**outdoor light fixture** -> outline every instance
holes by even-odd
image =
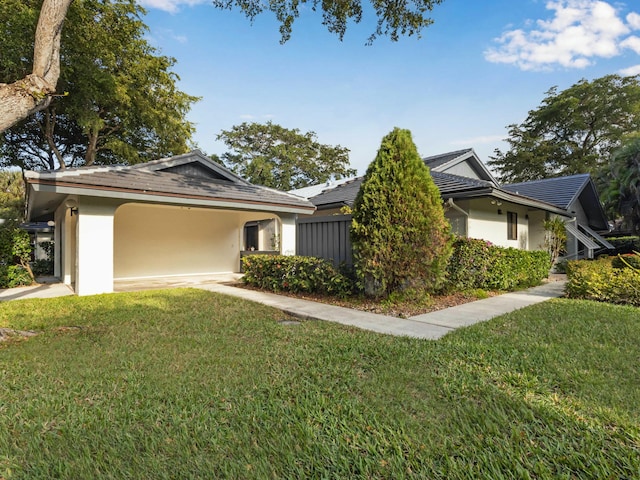
[[[76,200],[72,198],[68,198],[65,202],[65,206],[69,209],[70,209],[70,214],[71,216],[79,214],[78,213],[78,205],[77,200]]]
[[[498,200],[491,200],[491,204],[494,205],[501,206],[502,204],[502,202]]]

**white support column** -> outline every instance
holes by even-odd
[[[114,247],[114,215],[117,205],[97,199],[85,198],[80,198],[78,202],[77,231],[76,286],[75,290],[78,295],[88,295],[113,292],[114,276],[114,263],[113,259]]]
[[[296,214],[280,214],[281,222],[281,255],[295,255],[296,249],[296,237],[297,233],[296,226]]]

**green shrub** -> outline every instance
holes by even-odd
[[[35,276],[48,275],[53,275],[54,271],[54,261],[46,259],[42,259],[36,260],[31,264],[32,271]]]
[[[626,237],[608,238],[608,241],[615,247],[615,251],[611,252],[612,255],[625,254],[630,254],[636,251],[640,251],[640,237],[636,236],[624,236]]]
[[[640,269],[640,256],[636,254],[626,254],[624,255],[619,255],[611,258],[611,264],[613,268],[631,268]]]
[[[353,283],[347,276],[339,272],[330,262],[313,257],[297,256],[265,255],[249,255],[242,258],[244,273],[243,280],[245,284],[273,291],[280,291],[316,293],[322,293],[345,296],[351,293],[353,289]]]
[[[351,234],[356,272],[367,296],[380,297],[407,290],[434,292],[445,282],[447,262],[451,253],[451,239],[450,226],[445,218],[439,191],[418,153],[409,131],[396,128],[384,138],[375,158],[368,168],[353,206]]]
[[[28,271],[23,267],[19,265],[0,265],[0,288],[11,288],[30,285],[33,283],[32,278]]]
[[[613,268],[611,257],[597,260],[586,260],[572,261],[568,263],[566,293],[569,298],[584,299],[619,304],[640,306],[640,273],[632,268]]]
[[[31,247],[29,235],[26,231],[21,229],[11,221],[0,229],[0,263],[4,268],[0,269],[0,288],[8,288],[21,285],[28,285],[33,283],[33,277],[29,263],[31,252]]]
[[[453,251],[448,268],[448,279],[447,290],[454,290],[487,289],[492,290],[510,290],[538,285],[543,279],[547,278],[551,264],[550,255],[544,251],[525,251],[512,248],[505,248],[493,245],[489,242],[483,240],[463,238],[457,238],[453,245]]]

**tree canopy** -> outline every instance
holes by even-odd
[[[195,98],[176,89],[177,76],[173,73],[174,59],[157,54],[144,37],[148,29],[140,17],[144,11],[131,0],[84,0],[71,4],[61,43],[62,62],[59,89],[66,93],[50,102],[45,108],[4,132],[0,153],[3,163],[31,169],[124,162],[134,163],[186,152],[194,126],[184,118]],[[38,1],[0,0],[0,7],[7,18],[15,17],[10,34],[0,38],[0,49],[8,53],[0,59],[0,80],[24,74],[31,68],[28,52],[33,48],[33,32],[26,26],[38,16]]]
[[[9,220],[13,220],[18,223],[23,220],[25,203],[25,192],[24,183],[21,172],[16,170],[0,170],[0,219]]]
[[[445,217],[440,194],[412,139],[410,131],[396,128],[383,139],[376,157],[368,168],[354,203],[351,231],[355,268],[364,286],[365,293],[370,296],[385,296],[397,291],[433,292],[442,285],[451,251],[452,236],[449,223]]]
[[[624,142],[623,146],[613,154],[608,168],[602,179],[602,183],[605,187],[602,194],[605,205],[610,215],[614,218],[621,218],[623,222],[623,227],[638,234],[640,230],[640,135],[636,135]]]
[[[560,93],[556,87],[550,88],[538,109],[530,110],[524,123],[509,125],[508,150],[504,152],[497,149],[488,164],[496,170],[501,181],[506,183],[527,181],[558,176],[585,173],[597,175],[605,168],[613,151],[619,148],[626,135],[640,130],[640,76],[624,77],[617,75],[609,75],[592,81],[582,80]]]
[[[30,115],[47,107],[55,93],[60,71],[60,42],[63,24],[72,0],[41,0],[41,6],[37,27],[34,34],[34,41],[32,70],[25,74],[16,74],[0,81],[14,83],[0,83],[0,133]],[[395,42],[401,35],[420,35],[421,31],[433,22],[428,16],[434,6],[439,4],[444,0],[408,0],[401,2],[387,2],[380,0],[371,0],[371,5],[377,18],[376,28],[369,38],[369,42],[373,41],[377,36],[386,35]],[[294,21],[298,17],[302,9],[300,3],[307,4],[307,0],[273,0],[265,3],[259,0],[212,0],[215,7],[226,9],[238,9],[252,19],[265,10],[271,11],[279,21],[283,42],[290,38]],[[328,30],[342,38],[350,21],[357,23],[361,21],[364,9],[361,0],[329,0],[321,3],[316,0],[310,2],[312,11],[320,10],[322,14],[322,22]],[[13,21],[3,18],[2,22],[4,27],[8,27]],[[25,23],[29,31],[33,31],[30,23]],[[26,0],[25,5],[37,0]],[[90,25],[95,18],[87,19]]]
[[[246,122],[219,133],[217,139],[225,143],[230,150],[219,157],[231,170],[253,183],[283,190],[290,190],[324,182],[332,177],[339,178],[350,176],[357,172],[349,167],[349,150],[345,147],[322,144],[317,141],[315,132],[302,133],[299,129],[288,129],[271,122],[263,124]]]

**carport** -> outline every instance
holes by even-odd
[[[283,254],[295,254],[296,216],[313,214],[314,206],[305,199],[280,191],[250,184],[199,152],[195,151],[187,154],[131,166],[85,167],[60,171],[26,172],[28,192],[28,219],[34,221],[53,220],[55,225],[55,275],[81,295],[114,292],[114,282],[139,279],[153,279],[239,272],[241,252],[247,249],[245,231],[246,225],[256,228],[258,247],[251,245],[251,249],[272,251]]]

